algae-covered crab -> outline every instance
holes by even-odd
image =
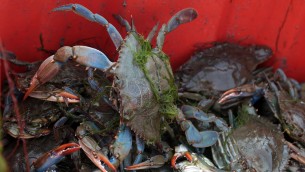
[[[163,24],[158,34],[156,42],[156,47],[152,49],[151,41],[154,36],[157,29],[158,25],[153,28],[146,39],[135,30],[134,25],[130,26],[126,20],[119,16],[116,17],[122,25],[126,27],[128,34],[124,40],[112,24],[111,24],[103,17],[98,14],[94,14],[86,8],[78,4],[69,4],[54,9],[53,11],[72,11],[91,21],[96,22],[106,28],[119,54],[118,62],[112,62],[100,51],[90,47],[84,46],[62,47],[56,53],[45,60],[41,65],[37,72],[32,79],[31,84],[25,95],[24,99],[34,90],[51,79],[59,72],[62,65],[68,61],[72,60],[82,65],[104,71],[113,76],[113,84],[110,96],[113,103],[117,108],[121,116],[120,120],[121,126],[116,140],[111,148],[113,156],[109,161],[117,167],[123,161],[128,154],[131,148],[132,140],[129,128],[136,133],[136,136],[141,138],[148,143],[158,143],[161,139],[160,129],[162,116],[171,118],[175,118],[185,132],[188,141],[193,145],[199,147],[206,147],[216,142],[218,135],[216,131],[206,131],[200,132],[187,120],[185,120],[183,113],[176,107],[175,102],[177,95],[177,89],[174,83],[174,79],[168,56],[162,50],[165,35],[175,29],[180,25],[194,20],[197,16],[197,12],[191,8],[187,8],[182,10],[177,13],[169,20],[167,24]],[[136,144],[139,148],[138,152],[142,152],[144,148],[143,143]]]

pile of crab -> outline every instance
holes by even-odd
[[[127,30],[127,36],[123,39],[117,30],[103,17],[78,4],[68,4],[54,9],[54,11],[72,11],[88,20],[98,23],[106,28],[119,54],[118,62],[112,62],[99,50],[85,46],[62,47],[53,55],[42,62],[28,63],[17,60],[12,53],[4,52],[0,54],[1,58],[18,65],[28,66],[29,71],[25,73],[11,73],[15,79],[14,85],[10,85],[4,101],[3,120],[4,140],[4,155],[9,163],[12,171],[24,171],[25,169],[33,171],[92,171],[96,169],[103,171],[143,170],[190,171],[277,171],[302,169],[305,162],[302,147],[305,143],[304,122],[305,109],[302,100],[300,83],[287,77],[281,69],[274,71],[270,68],[257,68],[257,66],[270,58],[272,54],[271,48],[263,46],[241,46],[227,43],[219,44],[198,51],[179,70],[174,77],[169,61],[169,57],[162,51],[165,35],[181,25],[197,18],[197,11],[189,7],[176,13],[167,23],[162,25],[156,37],[156,46],[152,47],[151,42],[159,26],[155,26],[146,38],[136,32],[135,26],[119,16],[115,17]],[[26,149],[18,145],[20,139],[25,141]]]

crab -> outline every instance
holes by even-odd
[[[299,97],[297,91],[296,93],[294,87],[287,78],[284,72],[280,69],[278,69],[273,79],[266,78],[268,84],[262,84],[258,85],[250,84],[245,85],[229,90],[223,94],[219,100],[220,104],[225,104],[229,102],[241,102],[244,100],[250,100],[251,104],[255,104],[259,100],[263,98],[266,100],[267,105],[272,113],[279,121],[281,123],[284,130],[289,136],[305,145],[304,125],[305,121],[305,108],[304,103],[299,99],[295,99]],[[286,85],[287,89],[284,89]]]
[[[173,157],[172,156],[171,164],[175,170],[176,171],[183,172],[202,171],[208,172],[212,172],[221,171],[216,168],[216,167],[209,159],[204,156],[200,154],[194,153],[192,151],[192,154],[184,144],[175,147],[175,153]],[[178,162],[176,161],[179,159],[183,159],[181,158],[185,158],[186,160]]]
[[[35,138],[43,136],[48,135],[51,131],[49,127],[51,124],[56,122],[60,117],[62,113],[56,104],[52,102],[46,102],[42,100],[38,100],[33,98],[30,98],[25,101],[21,102],[21,100],[18,101],[19,111],[23,121],[25,121],[25,125],[23,129],[24,130],[20,130],[20,126],[18,126],[18,120],[16,117],[15,111],[13,110],[13,106],[11,102],[11,98],[10,96],[6,98],[5,107],[3,115],[3,128],[6,133],[15,138],[22,138],[26,139]],[[16,97],[20,97],[21,92],[15,90]]]
[[[187,135],[186,136],[193,146],[206,147],[215,143],[218,137],[217,131],[205,131],[199,132],[192,123],[185,119],[181,110],[174,104],[177,97],[177,89],[174,82],[174,79],[168,56],[162,50],[165,35],[175,29],[180,25],[194,20],[197,16],[197,12],[191,8],[187,8],[182,10],[177,13],[169,20],[167,24],[163,24],[158,34],[155,48],[152,48],[151,41],[157,29],[157,24],[152,30],[146,39],[141,35],[136,32],[134,26],[130,26],[125,19],[118,17],[120,23],[126,27],[128,34],[124,40],[112,24],[111,24],[103,17],[98,14],[93,14],[90,10],[79,4],[68,4],[56,8],[52,11],[72,11],[91,21],[96,22],[106,28],[119,54],[118,62],[111,62],[100,50],[85,46],[75,46],[71,47],[67,46],[61,48],[53,55],[47,58],[41,65],[32,79],[30,85],[25,94],[24,100],[35,90],[50,80],[59,73],[62,66],[69,61],[73,61],[89,68],[94,68],[105,72],[109,75],[113,75],[113,85],[110,94],[110,98],[120,114],[120,131],[115,142],[121,142],[120,138],[120,134],[127,133],[130,129],[135,133],[137,137],[149,144],[160,142],[160,126],[162,117],[175,118]],[[131,148],[131,134],[125,134],[123,141],[125,146],[115,145],[112,146],[112,153],[114,156],[110,159],[111,163],[117,168],[122,162],[128,154]],[[141,146],[139,153],[145,148]],[[210,140],[203,140],[207,138]]]
[[[289,157],[289,149],[287,145],[283,142],[284,138],[283,134],[278,130],[276,126],[265,119],[255,116],[247,114],[248,115],[247,119],[243,125],[233,130],[229,133],[225,132],[221,134],[220,138],[216,144],[212,146],[212,153],[214,161],[219,168],[225,170],[231,170],[238,171],[242,170],[257,171],[281,171],[285,169],[288,164]]]
[[[43,100],[57,102],[76,103],[80,103],[80,98],[72,91],[70,87],[73,87],[74,89],[78,89],[82,83],[83,79],[75,76],[85,76],[83,71],[73,65],[76,65],[72,63],[64,67],[61,75],[58,75],[52,79],[49,83],[42,86],[30,93],[29,97],[31,97]],[[9,55],[1,56],[0,55],[0,59],[4,59],[15,65],[25,67],[27,72],[21,73],[17,73],[14,71],[11,72],[11,76],[14,78],[15,84],[16,89],[21,92],[25,93],[30,84],[31,79],[41,63],[41,61],[31,62],[27,62],[19,60],[11,53]],[[9,54],[6,51],[2,54]]]
[[[254,45],[250,46],[243,46],[231,43],[219,43],[212,47],[201,50],[195,53],[191,58],[191,59],[181,66],[176,75],[176,79],[179,84],[179,96],[188,100],[194,100],[199,102],[198,106],[204,110],[214,105],[215,102],[223,92],[236,87],[251,82],[254,76],[253,73],[257,66],[270,58],[272,54],[272,50],[265,46]]]
[[[56,169],[57,170],[60,166],[51,166],[59,161],[61,161],[68,166],[72,166],[73,170],[73,162],[70,157],[65,157],[65,155],[70,154],[81,148],[79,147],[80,146],[72,141],[66,142],[66,139],[61,140],[57,140],[54,138],[52,132],[48,137],[44,137],[34,138],[26,140],[27,147],[26,152],[22,144],[20,144],[20,140],[15,139],[11,140],[10,138],[4,137],[3,140],[9,139],[8,143],[4,145],[3,154],[6,158],[6,159],[9,164],[10,171],[27,171],[27,163],[30,167],[30,171],[46,171],[47,169],[52,170]]]

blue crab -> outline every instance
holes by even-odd
[[[181,110],[174,104],[177,97],[177,89],[174,83],[174,79],[168,56],[162,50],[165,35],[175,29],[180,25],[191,21],[197,18],[197,12],[191,8],[187,8],[182,10],[177,13],[169,20],[167,24],[163,24],[158,34],[155,48],[152,47],[150,43],[156,32],[158,25],[154,27],[146,39],[141,35],[136,32],[134,26],[130,26],[125,19],[118,17],[120,23],[124,25],[128,33],[124,40],[112,24],[111,24],[103,17],[98,14],[93,14],[90,10],[79,4],[67,4],[54,9],[53,11],[72,11],[88,20],[95,22],[105,27],[109,33],[110,37],[119,53],[119,57],[117,62],[113,62],[109,61],[105,54],[98,50],[87,46],[75,46],[71,47],[67,46],[60,48],[56,53],[45,60],[41,65],[32,79],[30,86],[23,99],[25,99],[36,89],[48,81],[60,72],[60,68],[67,62],[72,60],[84,66],[101,70],[113,76],[113,84],[110,96],[113,103],[118,110],[121,116],[120,121],[121,124],[117,139],[119,143],[121,139],[125,141],[124,146],[113,144],[112,149],[113,157],[110,159],[112,164],[116,167],[124,160],[131,148],[131,134],[122,134],[128,133],[129,127],[139,137],[147,143],[153,143],[160,142],[160,127],[163,116],[171,118],[175,118],[187,135],[186,136],[191,143],[190,144],[200,147],[210,146],[216,142],[218,135],[216,131],[207,131],[199,132],[189,121],[185,119]],[[144,150],[144,146],[140,146],[140,152]],[[209,138],[209,140],[204,140],[204,138]]]

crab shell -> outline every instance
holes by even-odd
[[[133,130],[140,137],[149,142],[154,142],[160,140],[160,123],[162,114],[176,114],[173,103],[177,95],[177,90],[174,82],[172,70],[167,56],[156,48],[152,50],[150,43],[146,41],[143,37],[134,32],[129,33],[124,42],[119,53],[119,58],[116,64],[110,72],[114,75],[114,88],[119,100],[119,109],[123,122]]]
[[[248,82],[253,78],[252,73],[256,68],[260,64],[271,58],[272,50],[265,46],[260,46],[256,45],[250,46],[241,46],[236,44],[228,43],[222,43],[195,53],[188,62],[185,63],[180,69],[178,73],[179,78],[181,81],[181,87],[187,91],[196,92],[203,92],[206,94],[213,94],[212,92],[217,92],[215,93],[222,92],[235,87],[239,86]]]

